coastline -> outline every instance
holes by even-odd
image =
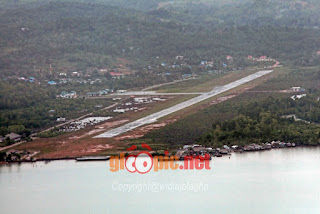
[[[102,157],[102,155],[91,155],[91,156],[87,156],[69,157],[49,158],[42,158],[30,160],[21,160],[17,161],[3,162],[5,161],[0,162],[0,167],[1,165],[14,164],[27,163],[46,162],[56,161],[67,160],[72,160],[77,161],[77,159],[86,157],[90,157],[89,160],[83,160],[80,162],[89,162],[104,161],[108,161],[108,159],[100,160],[96,160],[90,159],[91,158],[98,157]],[[295,147],[291,147],[275,148],[258,150],[244,151],[245,150],[238,151],[232,150],[234,151],[230,151],[230,153],[223,154],[220,156],[211,155],[211,157],[217,157],[217,158],[225,156],[231,156],[233,152],[234,153],[238,153],[242,154],[245,153],[262,152],[276,150],[288,149],[307,148],[315,148],[320,146],[318,145],[296,145]],[[107,155],[105,155],[105,157],[110,157]]]

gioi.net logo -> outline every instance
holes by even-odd
[[[210,155],[206,154],[203,156],[197,155],[199,156],[184,156],[182,164],[176,163],[179,161],[179,157],[174,155],[169,156],[167,151],[165,151],[165,155],[156,155],[152,156],[149,151],[142,151],[135,155],[128,155],[126,158],[124,153],[122,153],[118,156],[111,156],[109,162],[111,172],[115,172],[126,169],[129,173],[136,173],[144,174],[149,172],[153,169],[154,171],[165,170],[178,170],[176,169],[185,170],[201,170],[203,169],[210,170]],[[142,144],[141,147],[146,149],[150,151],[152,150],[150,146],[146,144]],[[137,149],[137,146],[134,145],[126,150],[131,151]]]

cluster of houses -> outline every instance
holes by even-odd
[[[89,125],[93,125],[110,119],[113,117],[89,117],[81,120],[74,121],[62,127],[59,131],[64,132],[70,132],[77,131],[84,128]]]
[[[40,84],[39,80],[38,80],[34,77],[27,77],[29,78],[22,77],[18,77],[18,81],[19,80],[32,83],[39,83]]]
[[[272,58],[266,56],[254,57],[252,55],[248,55],[248,60],[251,60],[259,62],[272,62],[276,63],[271,66],[265,67],[266,68],[274,68],[279,66],[280,64],[280,62]]]
[[[113,93],[113,89],[105,89],[95,92],[90,92],[86,93],[86,96],[89,97],[95,97],[110,94],[108,93]]]
[[[297,94],[299,95],[294,95],[290,97],[293,101],[294,100],[300,99],[307,96],[307,94]],[[290,91],[291,90],[293,92],[303,92],[306,90],[300,87],[291,87]]]
[[[120,106],[113,110],[114,113],[124,113],[128,111],[138,111],[139,109],[138,105],[139,106],[141,104],[146,104],[160,101],[164,101],[167,99],[163,97],[134,97],[129,101],[125,103],[124,103]]]
[[[180,157],[182,159],[186,156],[202,156],[208,154],[212,156],[218,157],[222,157],[222,155],[229,155],[233,152],[242,152],[257,151],[270,150],[274,148],[296,147],[296,145],[297,144],[288,142],[288,143],[283,142],[279,141],[273,141],[269,143],[255,144],[251,144],[241,147],[237,145],[229,146],[225,145],[221,148],[217,148],[215,149],[196,144],[190,145],[185,145],[177,151],[176,155]]]
[[[279,141],[272,141],[271,143],[267,143],[269,142],[260,145],[256,144],[250,144],[242,148],[243,151],[256,151],[265,150],[269,150],[273,148],[281,148],[290,147],[294,147],[297,145],[294,143],[287,142],[289,143],[287,143]]]
[[[72,98],[76,98],[77,97],[77,93],[74,91],[66,92],[68,91],[63,91],[56,97],[71,99]]]

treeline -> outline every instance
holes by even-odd
[[[301,100],[283,99],[277,99],[270,97],[262,102],[254,102],[244,106],[238,111],[239,116],[231,120],[221,122],[217,122],[212,125],[213,130],[202,136],[198,142],[215,147],[219,147],[223,145],[244,145],[252,143],[261,143],[270,142],[274,140],[278,140],[288,142],[292,142],[305,145],[316,145],[320,144],[320,132],[319,125],[317,125],[303,121],[295,121],[293,117],[287,118],[281,117],[286,114],[308,115],[313,115],[319,112],[318,100],[315,100],[315,96],[309,95],[305,98],[301,98]],[[312,122],[318,122],[318,117],[310,117]]]

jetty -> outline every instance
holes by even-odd
[[[86,156],[82,157],[76,158],[76,161],[106,161],[110,159],[110,156]]]

